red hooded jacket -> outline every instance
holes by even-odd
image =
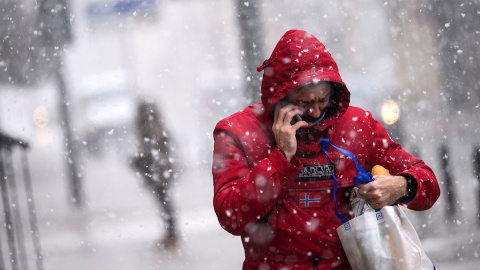
[[[435,175],[429,167],[422,161],[403,150],[399,144],[391,140],[384,128],[369,112],[357,107],[349,106],[350,93],[340,76],[337,65],[322,43],[309,33],[299,30],[290,30],[280,39],[271,56],[257,71],[264,71],[261,91],[262,102],[251,106],[220,121],[214,129],[213,179],[214,183],[214,207],[219,221],[223,228],[232,234],[241,236],[245,252],[244,269],[350,269],[336,230],[341,223],[334,213],[334,203],[332,194],[333,182],[332,171],[338,179],[337,204],[340,212],[347,216],[349,209],[347,195],[353,185],[353,178],[358,175],[353,160],[330,146],[329,154],[333,162],[333,167],[319,145],[319,139],[327,136],[334,145],[352,152],[362,167],[368,172],[376,164],[384,166],[392,175],[407,174],[417,181],[416,196],[407,205],[410,209],[423,210],[430,208],[439,197],[440,191]],[[304,129],[297,135],[297,154],[288,162],[276,145],[272,129],[274,104],[298,88],[316,81],[331,81],[342,85],[334,91],[338,102],[333,114],[312,128]]]

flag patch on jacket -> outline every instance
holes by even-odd
[[[321,195],[318,193],[300,193],[299,200],[299,206],[302,208],[317,207],[321,207]]]

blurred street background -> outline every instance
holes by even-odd
[[[480,114],[480,0],[395,1],[235,0],[0,0],[0,104],[1,186],[0,269],[38,269],[55,270],[72,269],[241,269],[244,254],[240,239],[227,233],[218,224],[213,208],[213,186],[211,174],[212,132],[217,121],[259,100],[260,74],[255,71],[270,54],[279,38],[289,29],[304,29],[322,41],[337,62],[342,77],[352,94],[351,104],[368,110],[385,125],[392,138],[432,167],[440,183],[442,194],[434,208],[423,212],[406,211],[417,230],[428,255],[439,269],[480,269],[480,126],[478,118]],[[153,101],[158,105],[173,145],[174,161],[181,170],[169,187],[180,237],[177,247],[166,249],[159,244],[165,232],[160,209],[152,194],[132,168],[130,160],[138,151],[138,131],[135,124],[138,103],[143,100]]]

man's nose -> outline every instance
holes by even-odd
[[[316,102],[312,102],[312,103],[307,110],[308,115],[309,115],[314,118],[316,118],[320,117],[321,113],[321,111],[318,103]]]

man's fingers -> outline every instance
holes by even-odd
[[[375,203],[371,204],[369,203],[372,208],[376,209],[380,209],[384,207],[386,205],[382,205],[381,203]]]
[[[285,106],[282,107],[280,103],[281,102],[278,102],[275,109],[274,119],[274,123],[283,123],[287,114],[292,108],[293,105],[289,104]]]
[[[281,107],[281,106],[280,102],[277,102],[276,106],[275,104],[274,113],[274,118],[273,123],[276,123],[278,118],[279,111]]]
[[[359,193],[361,197],[362,198],[368,201],[369,200],[377,200],[382,198],[384,194],[382,194],[382,191],[377,189],[374,182],[369,182],[371,183],[365,184],[360,188],[359,189]]]
[[[296,123],[291,127],[293,127],[295,131],[302,127],[307,126],[308,126],[308,123],[305,121],[300,121]]]
[[[362,198],[364,197],[362,196],[370,192],[371,188],[371,186],[372,182],[371,182],[367,184],[363,184],[360,186],[359,184],[358,188],[359,186],[359,193],[361,194]]]
[[[299,110],[298,107],[295,106],[294,108],[290,108],[290,110],[286,112],[285,119],[284,117],[284,122],[289,123],[292,121],[293,117],[295,117],[297,115],[301,115],[302,113],[303,112]]]

